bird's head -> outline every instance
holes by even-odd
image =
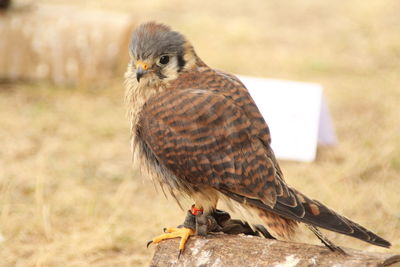
[[[130,54],[131,60],[127,71],[131,73],[130,77],[134,76],[138,83],[143,83],[150,84],[166,82],[177,78],[179,74],[182,70],[186,69],[195,63],[195,55],[192,47],[183,35],[175,31],[171,30],[168,26],[153,22],[149,22],[140,25],[134,32],[130,44]]]

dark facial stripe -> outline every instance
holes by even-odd
[[[161,68],[158,68],[156,72],[155,72],[157,76],[161,79],[163,79],[167,77],[161,72]]]
[[[180,54],[177,56],[178,64],[178,72],[180,72],[184,67],[186,63],[186,61],[184,59],[182,54]]]

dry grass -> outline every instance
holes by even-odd
[[[250,1],[234,0],[225,5],[211,1],[129,1],[90,1],[40,0],[44,2],[79,5],[86,9],[99,8],[131,13],[138,21],[154,19],[168,23],[183,31],[195,45],[198,52],[209,65],[242,74],[318,82],[325,87],[340,143],[336,148],[320,148],[317,161],[311,164],[284,162],[282,167],[290,184],[385,237],[393,243],[392,252],[400,253],[400,115],[399,111],[400,35],[399,1],[349,1],[336,4],[330,2],[294,0],[289,3],[276,1]],[[0,244],[0,266],[141,266],[147,264],[154,249],[145,249],[145,242],[161,231],[163,226],[173,226],[182,222],[184,215],[171,200],[166,200],[162,194],[154,190],[153,185],[131,169],[128,127],[122,102],[122,77],[115,82],[89,88],[56,88],[48,84],[0,84],[0,140],[0,232],[3,240]],[[340,245],[374,251],[389,251],[332,233],[331,238]]]

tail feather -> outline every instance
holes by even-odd
[[[338,246],[337,246],[331,242],[328,238],[321,233],[318,228],[309,224],[306,224],[309,229],[315,234],[322,243],[332,251],[336,251],[344,255],[346,255],[346,253]]]
[[[280,215],[284,218],[302,222],[308,224],[357,238],[364,241],[378,246],[387,247],[392,246],[389,242],[358,224],[340,215],[316,200],[312,200],[296,190],[290,189],[291,192],[296,196],[297,204],[295,207],[286,205],[277,198],[277,202],[273,208],[265,204],[260,200],[246,197],[232,192],[219,189],[220,191],[229,197],[241,203],[255,206],[263,210]],[[304,213],[300,211],[304,209]]]
[[[372,232],[368,230],[362,226],[352,221],[330,209],[318,201],[309,199],[304,195],[297,191],[293,190],[298,198],[298,199],[303,200],[300,204],[305,207],[305,213],[302,219],[307,223],[336,232],[351,236],[378,246],[389,247],[392,245],[389,242]],[[284,211],[286,209],[278,203],[276,209]]]

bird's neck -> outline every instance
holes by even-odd
[[[142,81],[139,83],[136,78],[136,73],[132,70],[133,68],[130,63],[127,70],[125,74],[125,102],[127,110],[127,115],[131,123],[131,133],[133,139],[136,130],[136,126],[139,120],[139,115],[144,105],[150,97],[164,90],[165,85],[158,83],[147,83]]]
[[[207,66],[197,55],[195,51],[193,46],[188,42],[186,42],[186,43],[184,46],[184,56],[185,66],[183,69],[183,71],[193,71],[198,68],[204,67],[208,67]]]

